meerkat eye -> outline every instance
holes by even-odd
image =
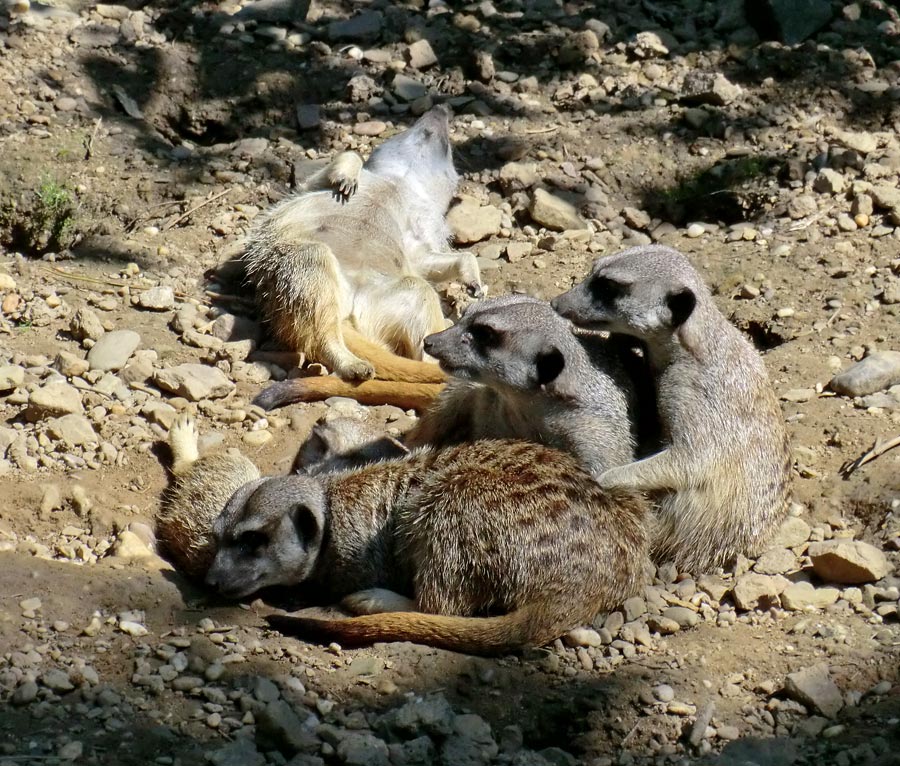
[[[481,324],[477,324],[470,327],[469,332],[473,340],[479,347],[486,348],[492,348],[498,346],[502,339],[502,334],[490,326]]]
[[[239,535],[236,541],[238,547],[243,555],[250,555],[255,553],[268,544],[269,540],[267,534],[254,530],[250,530]]]
[[[589,283],[589,290],[594,301],[601,303],[612,303],[625,292],[625,286],[620,283],[603,276],[595,276]]]

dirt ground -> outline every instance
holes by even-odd
[[[410,754],[353,755],[335,732],[378,730],[388,711],[419,697],[445,696],[455,711],[472,711],[489,723],[501,752],[486,744],[455,757],[442,743],[434,763],[896,764],[900,747],[900,578],[890,575],[862,589],[838,585],[840,597],[824,609],[791,610],[778,603],[740,610],[722,593],[696,625],[607,647],[557,645],[511,657],[484,660],[399,643],[352,651],[303,644],[265,629],[261,603],[230,606],[184,580],[158,559],[122,551],[125,529],[146,540],[167,477],[159,444],[177,410],[194,411],[209,447],[239,447],[266,472],[286,471],[312,424],[335,403],[296,404],[263,417],[249,402],[282,369],[214,343],[208,325],[221,314],[255,317],[251,295],[221,267],[237,254],[253,216],[290,191],[299,164],[350,147],[365,152],[433,101],[453,105],[452,137],[464,194],[501,212],[493,231],[473,242],[492,296],[517,290],[548,299],[581,279],[596,256],[652,240],[683,250],[710,282],[721,310],[758,345],[782,404],[795,456],[792,514],[808,523],[810,541],[853,536],[883,551],[896,573],[900,558],[900,449],[889,451],[845,477],[840,466],[900,432],[900,390],[854,399],[828,390],[832,375],[875,351],[900,351],[900,197],[889,197],[900,176],[900,24],[893,8],[873,1],[834,7],[834,19],[805,42],[790,46],[762,39],[735,2],[600,3],[364,4],[316,1],[305,19],[244,21],[231,2],[101,6],[73,1],[0,11],[0,378],[0,398],[0,635],[0,766],[31,762],[191,764],[255,732],[259,753],[213,763],[415,763]],[[334,728],[315,749],[263,746],[260,704],[270,702],[257,679],[274,679],[283,698]],[[88,347],[72,319],[82,309],[93,311],[106,331],[132,329],[141,337],[130,367],[108,373],[79,366]],[[198,360],[217,365],[235,385],[225,398],[197,402],[158,389],[152,372]],[[95,438],[66,437],[33,403],[33,392],[62,371]],[[786,675],[824,663],[843,700],[830,714],[783,691]],[[550,232],[529,214],[530,193],[538,185],[577,205],[591,229]],[[174,653],[188,657],[205,683],[149,682]],[[721,73],[728,84],[696,95],[684,80],[693,71]],[[365,417],[395,430],[410,424],[413,414],[378,406]],[[425,101],[401,98],[397,72],[424,85]],[[146,309],[139,298],[159,286],[173,288],[174,301]],[[438,62],[416,68],[410,45],[428,40]],[[787,579],[812,579],[802,543]],[[185,306],[196,306],[193,336],[177,327]],[[314,128],[298,122],[298,107],[318,106]],[[655,581],[657,592],[676,593],[685,576]],[[340,21],[377,15],[347,31]],[[32,700],[21,691],[29,680],[38,684]],[[67,683],[46,673],[62,667]],[[222,680],[205,671],[224,666]]]

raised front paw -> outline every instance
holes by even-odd
[[[479,280],[465,283],[465,288],[468,295],[474,298],[479,299],[485,297],[487,289]]]

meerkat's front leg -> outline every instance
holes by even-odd
[[[433,252],[424,257],[420,266],[423,277],[433,283],[453,279],[459,280],[464,286],[470,295],[477,298],[483,297],[485,293],[480,274],[480,270],[475,255],[467,250],[458,252]]]
[[[324,167],[305,180],[297,189],[301,192],[332,191],[340,201],[345,202],[357,192],[359,178],[363,165],[363,160],[356,152],[346,151],[338,154]]]
[[[689,485],[689,480],[683,468],[676,460],[670,447],[647,458],[609,469],[600,474],[597,480],[600,487],[626,489],[638,491],[668,490],[673,491],[685,488]]]

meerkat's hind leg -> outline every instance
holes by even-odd
[[[477,260],[474,254],[468,251],[457,252],[431,252],[418,263],[418,268],[423,277],[433,283],[454,279],[459,280],[471,296],[477,298],[485,297],[485,289],[483,285]]]
[[[187,413],[182,413],[176,417],[169,430],[168,437],[168,443],[172,457],[172,472],[176,475],[184,474],[199,458],[198,440],[199,436],[197,427],[194,418]]]
[[[388,612],[420,612],[414,600],[388,589],[378,588],[372,588],[355,592],[343,598],[340,605],[355,615],[367,615]]]
[[[672,450],[668,448],[647,458],[611,468],[601,473],[596,479],[600,487],[626,489],[638,491],[669,490],[674,491],[687,488],[690,484],[690,479],[683,467],[674,459]]]

